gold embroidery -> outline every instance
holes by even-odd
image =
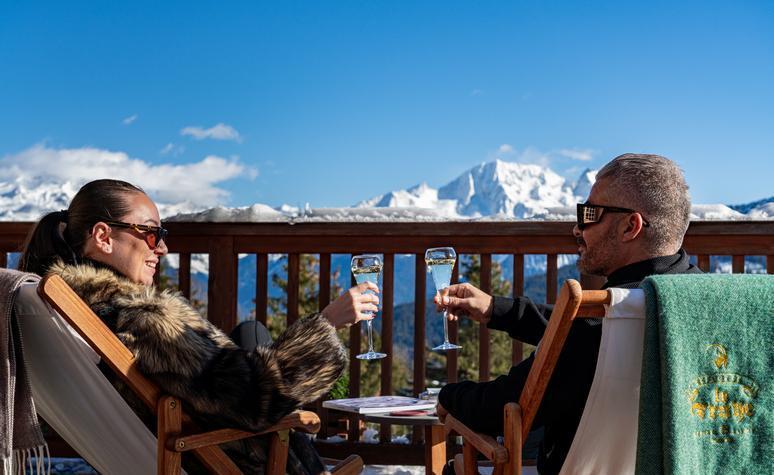
[[[717,344],[712,344],[707,346],[707,350],[714,348],[716,351],[717,355],[713,361],[715,365],[718,369],[727,367],[728,361],[728,357],[726,348],[722,345],[715,343]]]
[[[749,377],[733,372],[713,372],[708,374],[700,374],[691,381],[691,386],[684,391],[690,405],[690,416],[704,425],[710,423],[715,427],[693,432],[694,437],[701,438],[705,437],[713,443],[722,444],[733,442],[739,437],[749,436],[754,430],[747,425],[755,413],[752,399],[756,399],[760,386]],[[731,361],[729,353],[725,346],[718,343],[714,343],[706,346],[706,351],[712,350],[710,361],[715,370],[727,369]]]

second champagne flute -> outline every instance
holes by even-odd
[[[351,270],[358,285],[364,282],[371,282],[378,286],[379,275],[382,270],[382,262],[379,256],[373,255],[357,255],[352,257],[351,264]],[[375,352],[373,346],[373,340],[372,319],[366,321],[367,326],[368,352],[356,355],[357,359],[367,360],[380,359],[387,356],[385,353]],[[373,315],[373,312],[362,312],[367,315]],[[364,293],[373,294],[369,289]]]
[[[456,253],[454,249],[450,247],[428,248],[425,254],[425,259],[428,270],[432,276],[436,289],[439,294],[444,289],[450,285],[453,269],[456,259]],[[454,350],[461,348],[460,346],[449,342],[448,335],[448,321],[446,308],[443,309],[444,343],[433,348],[433,351]]]

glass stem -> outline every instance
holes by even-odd
[[[444,343],[449,343],[448,332],[448,323],[447,312],[445,309],[443,312],[443,318],[444,338]]]
[[[373,345],[372,324],[372,320],[367,320],[367,325],[368,347],[368,352],[373,354],[374,350]]]

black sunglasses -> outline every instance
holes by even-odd
[[[152,249],[156,249],[160,244],[168,235],[168,230],[163,227],[129,223],[117,221],[103,220],[103,222],[111,226],[133,229],[143,235],[143,238],[147,245]]]
[[[577,203],[577,225],[579,230],[583,230],[587,225],[596,223],[601,219],[603,212],[616,213],[640,213],[632,209],[616,207],[597,205],[589,203]],[[649,227],[649,222],[643,218],[644,227]]]

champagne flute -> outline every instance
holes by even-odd
[[[432,275],[435,286],[438,293],[450,285],[453,268],[456,260],[456,251],[451,247],[429,248],[425,254],[425,261],[427,265],[428,271]],[[462,347],[449,342],[448,333],[448,324],[447,311],[444,307],[443,313],[444,335],[444,343],[433,348],[434,351],[451,350],[455,350]]]
[[[379,256],[373,255],[357,255],[352,257],[351,264],[351,270],[358,285],[364,282],[372,282],[378,286],[379,275],[382,270],[382,262]],[[375,352],[373,348],[373,341],[372,318],[366,321],[367,326],[368,348],[368,352],[356,355],[357,359],[367,360],[380,359],[387,356],[385,353]],[[374,312],[362,312],[366,315],[374,315]],[[367,289],[366,294],[373,294],[373,291]]]

